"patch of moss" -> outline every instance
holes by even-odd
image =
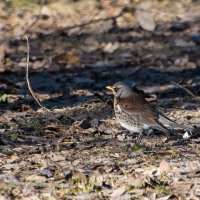
[[[5,94],[0,94],[0,102],[6,102],[7,100],[7,95]]]
[[[39,4],[37,1],[33,0],[28,0],[30,1],[24,0],[10,0],[8,5],[10,8],[17,9],[25,9],[23,8],[30,9],[36,8],[40,5]]]
[[[17,141],[18,139],[18,133],[12,133],[11,136],[11,140],[13,141]]]
[[[164,185],[156,185],[154,189],[156,193],[161,194],[168,194],[168,195],[172,192],[168,189],[170,188],[168,188]]]
[[[138,152],[136,153],[144,152],[145,148],[142,146],[138,144],[135,144],[133,147],[133,151]]]

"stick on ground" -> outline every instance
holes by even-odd
[[[28,54],[30,54],[30,50],[28,37],[29,36],[25,35],[27,43],[27,52],[26,67],[26,80],[28,88],[32,96],[40,107],[45,110],[47,111],[51,111],[49,110],[41,104],[39,100],[37,98],[30,84],[29,77],[29,59],[30,55]]]

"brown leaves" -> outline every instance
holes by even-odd
[[[61,196],[69,196],[71,195],[78,196],[84,193],[88,199],[91,194],[99,195],[96,190],[100,191],[107,198],[114,199],[119,196],[123,199],[129,198],[133,194],[137,197],[142,197],[146,196],[147,199],[170,199],[171,195],[177,191],[190,190],[182,194],[198,195],[198,185],[192,186],[187,182],[187,178],[183,180],[179,179],[185,177],[180,174],[187,171],[187,176],[196,177],[198,173],[188,173],[195,168],[184,168],[185,161],[181,163],[179,159],[174,159],[169,162],[170,156],[165,154],[159,154],[160,147],[151,147],[151,149],[155,148],[154,152],[149,153],[145,151],[138,153],[133,152],[134,144],[133,140],[115,140],[112,135],[115,130],[111,128],[112,124],[118,133],[116,122],[109,119],[100,120],[96,119],[101,115],[104,108],[108,111],[108,107],[101,103],[93,103],[66,109],[56,109],[54,112],[54,117],[61,119],[60,123],[64,123],[64,115],[68,121],[67,114],[73,116],[73,120],[65,128],[55,123],[49,122],[48,116],[35,115],[35,120],[42,121],[46,121],[46,123],[39,123],[47,132],[40,138],[45,137],[44,141],[45,145],[40,145],[42,141],[38,141],[40,147],[34,146],[29,147],[32,150],[25,150],[29,153],[22,156],[13,156],[7,159],[10,163],[8,164],[4,163],[1,169],[4,173],[12,170],[12,176],[8,177],[2,177],[3,181],[11,182],[13,181],[18,184],[23,181],[24,185],[12,191],[16,195],[20,195],[19,191],[23,191],[23,195],[33,195],[36,187],[36,183],[42,188],[51,188],[53,180],[57,193]],[[47,136],[49,133],[54,134],[54,138],[49,140]],[[17,179],[16,175],[21,173],[23,178]],[[190,166],[198,166],[193,162]],[[90,128],[86,127],[87,123],[89,123]],[[98,111],[99,115],[92,113]],[[60,189],[65,185],[65,190]],[[89,120],[88,115],[93,116]],[[24,187],[29,183],[30,187]],[[110,127],[110,134],[107,133]],[[64,128],[63,131],[58,128]],[[182,185],[178,182],[182,181]],[[147,140],[152,140],[152,137]],[[187,162],[192,162],[188,159]]]
[[[172,187],[177,189],[176,190],[176,191],[181,194],[187,193],[191,188],[192,187],[192,183],[191,182],[181,181],[176,181],[172,183]]]
[[[160,164],[159,169],[161,174],[166,173],[168,173],[170,171],[170,167],[169,163],[165,160],[162,160]]]
[[[156,26],[154,19],[150,12],[150,10],[152,6],[151,2],[147,2],[149,1],[145,2],[141,2],[137,7],[135,12],[137,20],[139,24],[144,30],[149,31],[154,31]]]
[[[125,193],[126,189],[125,187],[121,187],[116,189],[112,192],[111,197],[111,198],[114,197],[119,197],[123,195]]]
[[[8,42],[2,42],[4,43],[0,43],[0,66],[1,66],[4,58],[6,54],[6,50],[8,47]]]
[[[155,22],[153,18],[150,13],[147,12],[149,11],[144,10],[146,11],[138,9],[136,11],[136,15],[138,22],[143,29],[147,31],[154,31],[156,26]]]
[[[52,109],[51,115],[47,114],[42,110],[34,111],[33,101],[27,95],[24,79],[24,72],[26,47],[23,38],[16,36],[32,24],[38,16],[38,12],[25,10],[17,13],[4,11],[0,6],[0,17],[2,21],[0,28],[3,33],[1,37],[4,42],[4,35],[10,35],[12,40],[0,47],[0,58],[3,62],[0,85],[2,91],[2,95],[6,95],[7,101],[1,102],[0,147],[0,189],[5,198],[30,199],[42,198],[47,199],[129,199],[162,200],[187,198],[194,199],[199,199],[199,135],[189,141],[182,140],[173,137],[168,141],[162,142],[165,137],[157,132],[147,138],[143,136],[141,145],[135,145],[135,135],[123,131],[114,118],[111,98],[105,90],[105,85],[119,81],[135,82],[151,94],[156,94],[159,105],[167,109],[168,114],[181,122],[199,126],[198,103],[184,96],[171,82],[179,79],[197,95],[199,90],[199,71],[197,67],[199,63],[199,29],[197,21],[182,23],[185,13],[192,14],[190,8],[199,12],[198,7],[191,2],[182,4],[178,1],[163,1],[145,2],[138,6],[133,2],[121,0],[113,1],[102,0],[100,4],[96,1],[78,1],[69,3],[57,1],[48,1],[41,14],[41,18],[28,32],[30,39],[30,80],[42,101]],[[67,29],[75,24],[88,22],[93,19],[102,18],[107,20],[85,26]],[[126,9],[118,18],[108,20],[106,17],[116,15]],[[164,11],[168,10],[169,19]],[[180,107],[179,111],[173,107]],[[174,22],[181,18],[180,22]]]
[[[72,52],[65,52],[61,53],[55,56],[54,59],[56,61],[59,63],[71,65],[76,65],[80,63],[80,61],[79,57]]]

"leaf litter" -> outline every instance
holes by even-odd
[[[199,100],[191,96],[187,91],[191,91],[197,98],[200,93],[198,32],[199,28],[198,21],[194,20],[198,9],[196,3],[192,1],[185,5],[178,1],[172,6],[168,0],[163,2],[138,5],[141,10],[139,15],[131,10],[113,21],[101,22],[103,30],[99,31],[99,24],[93,24],[70,33],[64,30],[57,32],[58,24],[63,28],[75,22],[83,22],[80,18],[81,6],[73,10],[73,4],[69,4],[69,10],[74,11],[73,15],[67,17],[59,3],[47,4],[43,10],[42,17],[29,31],[30,39],[30,81],[38,97],[44,105],[51,109],[51,113],[38,108],[30,96],[25,82],[26,50],[26,44],[23,37],[15,37],[3,27],[3,35],[10,42],[2,43],[0,55],[2,64],[0,78],[1,96],[3,100],[0,105],[1,110],[0,137],[0,198],[33,199],[144,199],[198,199],[200,195],[199,173],[200,165],[199,158],[200,154],[199,143]],[[150,96],[149,100],[166,109],[165,114],[179,123],[194,127],[194,136],[187,140],[180,138],[172,138],[167,141],[165,136],[157,132],[148,137],[144,136],[141,145],[135,145],[135,135],[131,135],[118,125],[114,117],[111,95],[105,90],[105,86],[123,80],[143,90]],[[25,24],[24,18],[35,18],[37,14],[26,11],[23,15],[11,13],[14,20],[10,22],[10,17],[4,10],[3,22],[8,28],[13,27],[13,33],[23,33]],[[95,13],[93,9],[101,9],[90,2],[87,8]],[[16,30],[13,24],[17,20],[21,20],[21,25]],[[107,11],[109,16],[112,9],[117,14],[121,9],[114,7]],[[54,21],[60,22],[54,27]],[[182,19],[177,22],[177,15]],[[104,18],[107,12],[102,12]],[[173,81],[181,86],[174,85]]]

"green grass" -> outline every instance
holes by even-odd
[[[0,102],[6,102],[7,100],[7,94],[0,94]]]
[[[8,1],[4,0],[0,0],[0,3],[4,3],[6,6],[6,8],[11,9],[9,8],[17,10],[20,9],[29,9],[38,8],[40,5],[37,1],[33,0],[12,0]]]
[[[16,133],[12,133],[11,136],[11,140],[13,141],[17,141],[18,139],[18,135],[20,134]]]

